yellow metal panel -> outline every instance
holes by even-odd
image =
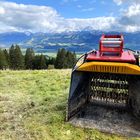
[[[76,70],[81,71],[96,72],[102,72],[111,73],[126,74],[140,75],[140,67],[136,65],[127,63],[110,62],[109,62],[87,62],[83,64]]]

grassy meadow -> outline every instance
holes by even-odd
[[[11,71],[0,71],[0,140],[120,140],[128,139],[128,138],[120,136],[103,133],[97,130],[91,129],[77,128],[64,121],[65,119],[67,101],[69,89],[70,77],[71,70],[53,70],[31,71]],[[130,139],[135,139],[134,137]]]

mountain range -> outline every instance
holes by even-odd
[[[42,52],[46,51],[55,52],[60,48],[65,48],[68,50],[78,52],[84,52],[88,51],[92,49],[96,49],[98,48],[99,40],[103,32],[98,31],[86,30],[84,31],[74,32],[54,33],[40,33],[20,32],[15,32],[1,33],[0,36],[0,47],[3,48],[8,48],[13,44],[18,44],[23,48],[32,48],[37,52]],[[123,32],[125,33],[121,33],[124,35],[125,43],[125,47],[132,49],[139,50],[140,42],[140,32],[130,33]],[[104,34],[120,34],[119,32],[107,32]]]

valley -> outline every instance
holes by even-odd
[[[74,32],[54,33],[31,33],[27,32],[23,33],[19,32],[3,33],[0,34],[0,48],[8,48],[13,44],[17,44],[21,46],[24,54],[26,48],[33,48],[36,54],[40,54],[42,53],[49,56],[55,56],[57,51],[61,48],[65,48],[67,50],[75,52],[78,54],[81,54],[89,51],[93,49],[97,49],[98,47],[100,37],[103,33],[104,32],[94,31],[80,31],[78,32]],[[126,33],[125,31],[124,35],[125,43],[125,47],[128,48],[136,50],[139,50],[140,43],[139,38],[140,38],[140,34],[139,32],[131,33]],[[108,32],[110,33],[105,33],[108,34],[121,34],[117,32]]]

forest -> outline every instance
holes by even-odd
[[[19,45],[12,45],[8,50],[6,49],[0,49],[0,69],[3,70],[9,69],[14,70],[31,70],[48,69],[55,69],[53,68],[59,69],[63,69],[72,68],[76,62],[76,56],[75,52],[71,52],[66,50],[63,48],[58,50],[56,58],[52,57],[49,57],[42,54],[38,55],[35,55],[35,53],[33,49],[32,48],[28,48],[27,47],[26,52],[23,56],[21,49]]]

